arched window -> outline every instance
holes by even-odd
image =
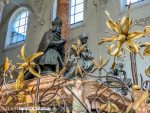
[[[26,39],[27,29],[28,21],[29,13],[27,9],[28,8],[20,8],[16,10],[11,17],[9,21],[7,33],[6,42],[5,47],[6,47],[17,44],[18,43],[22,42]]]
[[[28,18],[28,11],[26,10],[27,11],[23,11],[19,13],[14,21],[13,25],[13,29],[11,37],[11,44],[18,43],[16,42],[24,41],[26,37],[27,26]]]

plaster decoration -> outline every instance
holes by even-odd
[[[93,5],[96,7],[101,6],[105,6],[107,4],[108,0],[93,0]]]
[[[96,8],[98,5],[98,0],[93,0],[93,4]]]
[[[0,22],[1,22],[3,11],[3,9],[6,3],[7,5],[9,2],[9,0],[0,0]]]
[[[41,12],[43,7],[44,1],[42,0],[34,0],[34,3],[36,8],[39,14]]]
[[[108,0],[99,0],[100,5],[102,5],[107,4]]]
[[[41,25],[42,27],[44,25],[45,21],[43,18],[38,17],[37,16],[36,21],[37,26]]]
[[[143,18],[136,20],[135,19],[135,24],[138,25],[142,25],[143,27],[149,25],[150,25],[150,16],[148,17]]]
[[[39,26],[43,26],[45,23],[44,16],[46,9],[46,8],[48,4],[47,2],[50,0],[44,0],[46,1],[42,0],[34,0],[33,5],[35,6],[34,11],[34,16],[36,21],[35,22],[34,26],[35,28]]]
[[[84,3],[85,11],[87,11],[88,5],[88,0],[84,0]]]

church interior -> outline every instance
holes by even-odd
[[[0,113],[149,113],[150,111],[150,12],[150,0],[0,0]]]

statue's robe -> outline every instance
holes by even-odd
[[[93,60],[94,57],[93,56],[91,51],[89,51],[91,50],[86,47],[88,46],[86,46],[84,51],[81,52],[80,55],[79,63],[85,71],[89,72],[93,69],[94,65],[92,60]],[[77,61],[76,52],[75,54],[74,50],[71,49],[70,53],[71,53],[69,57],[69,64],[70,62],[67,72],[65,73],[65,77],[68,79],[74,79],[74,76],[71,75],[76,74],[74,73],[77,65],[76,66],[78,59]]]
[[[41,43],[39,45],[38,52],[44,52],[44,55],[43,55],[39,58],[38,63],[40,65],[46,65],[44,64],[53,65],[59,65],[60,68],[62,68],[63,64],[63,59],[64,49],[64,45],[66,41],[62,39],[61,38],[60,34],[59,36],[55,35],[56,34],[51,32],[53,31],[51,29],[45,33],[42,40],[41,39]]]
[[[45,53],[49,45],[52,40],[53,35],[52,34],[52,30],[51,29],[45,33],[39,45],[37,52],[44,52]]]

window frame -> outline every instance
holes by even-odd
[[[28,20],[29,16],[28,12],[29,14],[28,10],[24,10],[20,12],[19,12],[15,19],[14,18],[13,24],[13,28],[11,29],[13,29],[11,33],[11,40],[10,45],[13,44],[19,43],[23,41],[25,41],[26,37],[27,29]],[[23,33],[26,35],[24,35],[22,40],[18,41],[17,42],[19,35],[19,33],[20,33],[21,36],[21,33],[19,32],[19,28],[20,30],[22,26],[24,28],[24,32],[22,32],[23,35]],[[22,12],[23,14],[25,11],[26,15],[25,17],[20,17],[19,16],[21,16]],[[17,22],[19,22],[19,25],[15,27],[14,27],[15,22],[19,21]],[[13,42],[14,35],[15,36],[17,36],[17,38],[15,42]],[[21,19],[22,21],[24,18],[25,23],[23,24],[20,23]],[[14,32],[14,29],[17,28],[18,30],[18,32]],[[18,21],[17,19],[19,17]],[[13,34],[14,33],[16,34]]]
[[[137,1],[132,3],[131,1],[131,5],[134,4],[144,1],[145,0],[139,0]],[[128,0],[126,0],[126,6],[130,5],[128,4]]]
[[[77,27],[82,25],[83,21],[84,23],[84,0],[83,1],[83,2],[76,4],[76,0],[75,1],[75,3],[72,7],[72,0],[70,0],[70,12],[69,16],[70,18],[70,22],[69,22],[71,26],[71,28]],[[83,11],[81,11],[77,13],[76,12],[76,7],[81,4],[82,4],[83,4]],[[83,19],[80,21],[76,22],[76,15],[79,14],[82,13],[83,17]],[[71,19],[72,15],[74,19],[74,21],[75,22],[71,23]],[[71,14],[71,11],[74,6],[74,12],[75,13]]]
[[[29,18],[30,14],[29,10],[25,7],[21,7],[21,8],[16,9],[11,16],[8,23],[7,32],[5,41],[5,45],[4,50],[5,50],[19,46],[23,44],[24,44],[25,41],[27,37],[28,31]],[[16,19],[17,19],[18,15],[22,13],[23,12],[25,11],[28,11],[28,19],[26,31],[26,35],[24,40],[16,42],[17,43],[11,43],[12,38],[12,34],[14,26],[13,26]]]
[[[144,0],[130,4],[132,5],[130,9],[130,11],[135,10],[142,7],[149,5],[150,5],[150,0]],[[121,15],[127,12],[128,10],[127,0],[120,0],[120,15]]]

